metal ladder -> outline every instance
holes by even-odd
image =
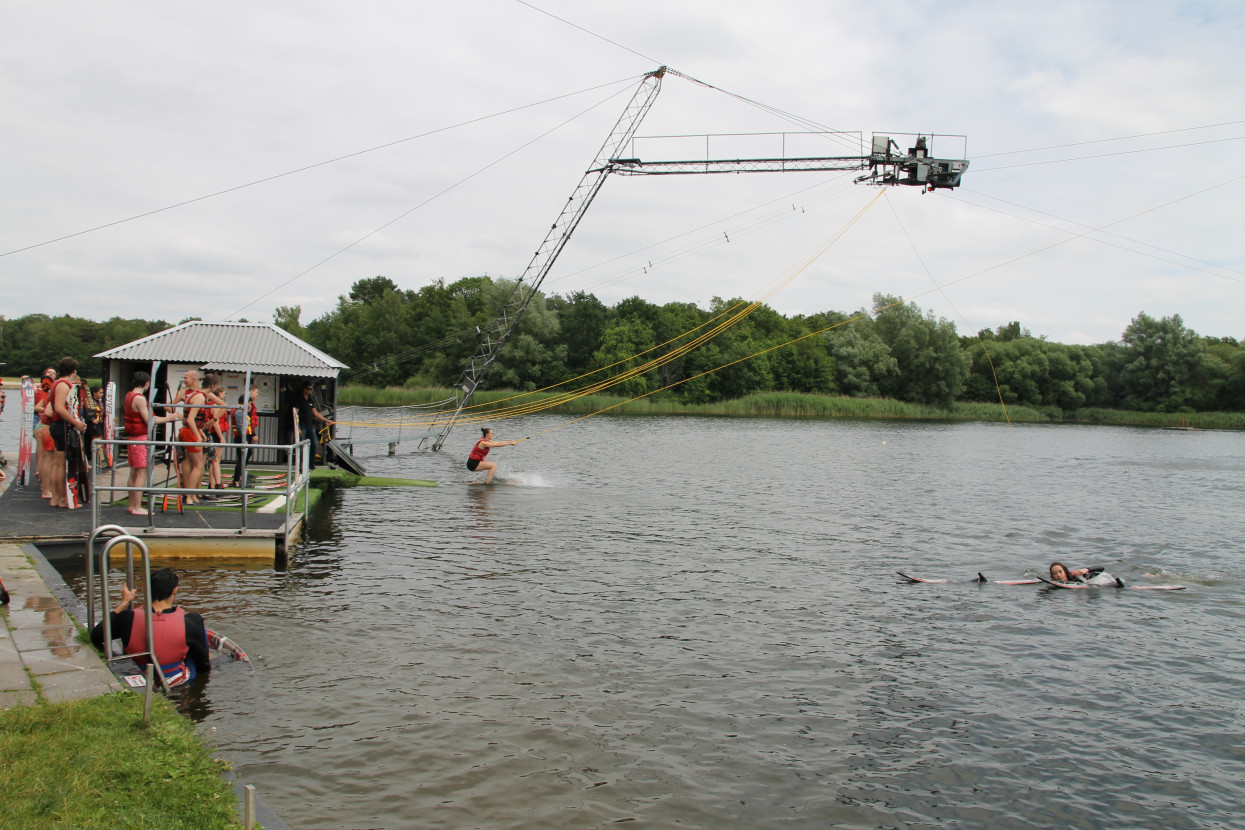
[[[150,722],[152,692],[156,677],[166,695],[171,689],[155,654],[152,616],[150,555],[147,547],[143,541],[127,533],[125,529],[117,525],[104,525],[94,530],[87,542],[87,613],[90,630],[94,630],[95,611],[93,586],[95,575],[94,546],[99,536],[106,534],[115,534],[104,545],[99,554],[98,568],[100,585],[101,621],[103,629],[104,657],[106,665],[136,658],[147,658],[144,709],[144,722]],[[109,609],[109,559],[111,548],[124,543],[126,555],[126,584],[134,586],[134,547],[140,549],[144,576],[143,589],[146,651],[132,654],[113,655],[111,624]]]

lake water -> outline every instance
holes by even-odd
[[[441,454],[363,455],[370,474],[438,479],[439,488],[342,489],[327,498],[285,568],[184,570],[181,598],[257,657],[253,673],[227,666],[184,704],[222,753],[278,814],[296,828],[587,828],[624,822],[660,828],[1242,827],[1245,767],[1242,541],[1245,537],[1245,434],[1094,427],[599,416],[544,433],[569,419],[542,416],[495,424],[499,439],[536,437],[516,448],[495,449],[501,483],[479,487],[462,465],[476,430],[461,426]],[[1053,561],[1103,566],[1129,583],[1184,583],[1184,592],[1055,589],[969,584],[978,571],[997,579],[1020,577]],[[946,585],[901,585],[896,569],[954,580]]]

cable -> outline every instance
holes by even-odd
[[[1042,151],[1117,141],[1129,140],[1169,134],[1245,124],[1245,121],[1232,121],[1217,124],[1160,131],[1134,135],[1101,139],[1035,148],[979,155],[975,159]]]
[[[225,317],[225,319],[236,316],[256,303],[297,280],[390,226],[519,152],[590,112],[621,93],[613,93],[601,101],[510,151],[406,211],[367,233],[248,303]]]
[[[761,298],[750,303],[737,305],[712,319],[721,320],[719,324],[667,353],[623,372],[586,387],[559,395],[547,400],[506,408],[464,418],[460,416],[458,420],[466,423],[509,418],[544,410],[603,390],[664,365],[706,343],[722,332],[741,321],[754,311],[763,306],[763,302],[806,270],[857,223],[885,192],[884,188],[843,227],[786,274],[776,278],[762,291]],[[659,346],[581,376],[581,378],[626,362],[653,351]],[[437,418],[427,421],[414,422],[411,426],[436,427],[440,422]],[[707,326],[711,320],[671,340],[667,344]],[[496,402],[488,404],[478,404],[463,410],[495,406]],[[529,396],[536,393],[521,393],[505,400]],[[740,309],[725,319],[721,319],[735,309]]]
[[[631,83],[634,79],[630,77],[531,103],[432,130],[413,136],[388,142],[383,144],[259,179],[134,215],[44,241],[1,253],[2,257],[45,246],[161,213],[209,199],[321,167],[383,149],[527,109],[622,83]]]
[[[918,261],[934,286],[942,296],[944,300],[969,329],[974,328],[950,299],[934,277],[927,264],[917,248],[907,228],[888,196],[886,201]],[[1008,427],[1009,441],[1009,453],[1000,466],[1006,466],[1010,460],[1014,451],[1014,429],[993,361],[985,342],[978,332],[975,336],[982,348],[990,369],[1000,404]]]
[[[1108,231],[1100,231],[1105,234],[1135,245],[1139,245],[1181,258],[1245,276],[1244,271],[1193,257]],[[1090,227],[1084,223],[1062,217],[977,191],[961,188],[962,191],[986,198],[1057,220],[1082,227]],[[1026,221],[1043,227],[1062,232],[1067,230],[1052,225],[969,201],[952,194],[947,194],[947,198],[981,209],[989,210],[1001,215]],[[1191,267],[1184,263],[1166,259],[1131,248],[1094,238],[1094,241],[1171,264],[1187,267]],[[1245,282],[1223,274],[1192,266],[1192,270],[1196,270],[1236,282]]]
[[[1067,162],[1136,154],[1221,143],[1245,139],[1245,135],[1226,138],[1153,148],[1121,151],[1077,157],[1032,162],[1023,164],[1007,165],[992,168],[976,169],[972,172],[976,175],[988,172],[1034,166],[1063,163]]]
[[[662,65],[662,62],[657,60],[597,33],[583,27],[522,0],[514,0],[521,5],[559,21],[580,31],[639,57],[652,64]]]

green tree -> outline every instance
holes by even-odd
[[[643,364],[650,356],[636,357],[640,353],[648,351],[657,344],[652,328],[641,319],[619,319],[614,321],[603,334],[600,347],[593,355],[592,368],[603,370],[593,378],[595,382],[610,377],[616,377]],[[648,380],[643,373],[630,378],[612,387],[613,393],[636,398],[649,392],[650,388]]]
[[[565,348],[565,360],[568,377],[576,377],[589,370],[593,354],[600,348],[602,335],[615,314],[594,295],[580,291],[563,298],[550,298],[549,306],[559,317],[561,341]]]
[[[544,388],[562,380],[565,374],[567,351],[565,345],[559,342],[560,322],[557,314],[549,308],[543,295],[537,292],[530,299],[508,342],[501,352],[486,378],[486,383],[492,388],[510,388],[527,391]],[[490,304],[500,309],[516,283],[511,280],[497,280],[489,290]]]
[[[352,285],[349,295],[351,301],[367,305],[373,305],[383,297],[386,293],[399,291],[399,287],[393,280],[383,275],[359,280]]]
[[[901,400],[949,407],[962,390],[970,363],[961,349],[953,323],[943,318],[935,319],[932,310],[925,317],[914,303],[903,304],[902,299],[881,294],[874,294],[874,313],[879,337],[887,346],[898,367],[898,374],[888,378],[881,384],[883,393]]]
[[[1119,374],[1125,407],[1132,409],[1166,412],[1188,411],[1211,404],[1228,377],[1222,362],[1210,355],[1204,340],[1184,325],[1179,314],[1156,320],[1143,312],[1125,329],[1122,339],[1126,358]]]
[[[827,340],[829,352],[835,361],[837,387],[848,395],[858,397],[876,397],[881,395],[883,386],[893,377],[898,375],[898,364],[879,335],[872,319],[862,312],[857,319],[839,326],[822,336]]]
[[[273,324],[300,339],[306,339],[306,331],[300,321],[302,311],[301,304],[292,306],[280,306],[275,309],[273,315]]]

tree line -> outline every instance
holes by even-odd
[[[945,408],[957,401],[1005,402],[1063,414],[1090,407],[1162,412],[1245,411],[1245,349],[1232,337],[1204,337],[1187,328],[1178,314],[1157,319],[1143,312],[1129,323],[1119,340],[1095,345],[1063,345],[1032,334],[1015,321],[963,337],[953,323],[900,298],[877,293],[870,308],[785,316],[762,304],[698,348],[615,386],[612,392],[630,397],[653,393],[691,404],[711,403],[769,391],[888,398]],[[495,317],[515,283],[480,275],[404,291],[386,276],[357,281],[332,310],[303,325],[299,306],[279,307],[273,322],[350,366],[341,381],[366,386],[453,387],[483,334],[494,332]],[[688,333],[748,306],[744,300],[714,298],[706,309],[691,303],[651,304],[636,295],[609,306],[587,292],[547,296],[538,292],[485,380],[486,387],[532,391],[570,382],[572,388],[629,370],[684,341]],[[100,376],[97,353],[168,328],[165,322],[115,319],[102,323],[65,316],[30,315],[0,322],[0,350],[6,375],[36,374],[66,354],[79,359],[85,376]]]
[[[613,388],[628,398],[655,392],[685,403],[711,403],[769,391],[892,398],[912,403],[947,407],[956,401],[1002,402],[1065,413],[1088,407],[1164,412],[1245,411],[1245,349],[1232,337],[1204,337],[1187,328],[1178,314],[1157,319],[1143,312],[1131,321],[1117,341],[1088,346],[1059,344],[1034,336],[1017,321],[961,337],[953,323],[900,298],[877,293],[871,308],[785,316],[763,305],[697,349]],[[405,291],[385,276],[358,280],[333,310],[302,326],[298,306],[277,308],[276,323],[351,366],[344,382],[374,386],[451,387],[458,381],[462,368],[512,289],[513,281],[479,275]],[[714,298],[705,309],[691,303],[652,304],[637,296],[607,306],[591,293],[546,296],[538,292],[485,380],[487,387],[531,391],[561,384],[603,369],[579,385],[631,369],[682,341],[678,338],[726,312],[748,305],[743,300]]]

